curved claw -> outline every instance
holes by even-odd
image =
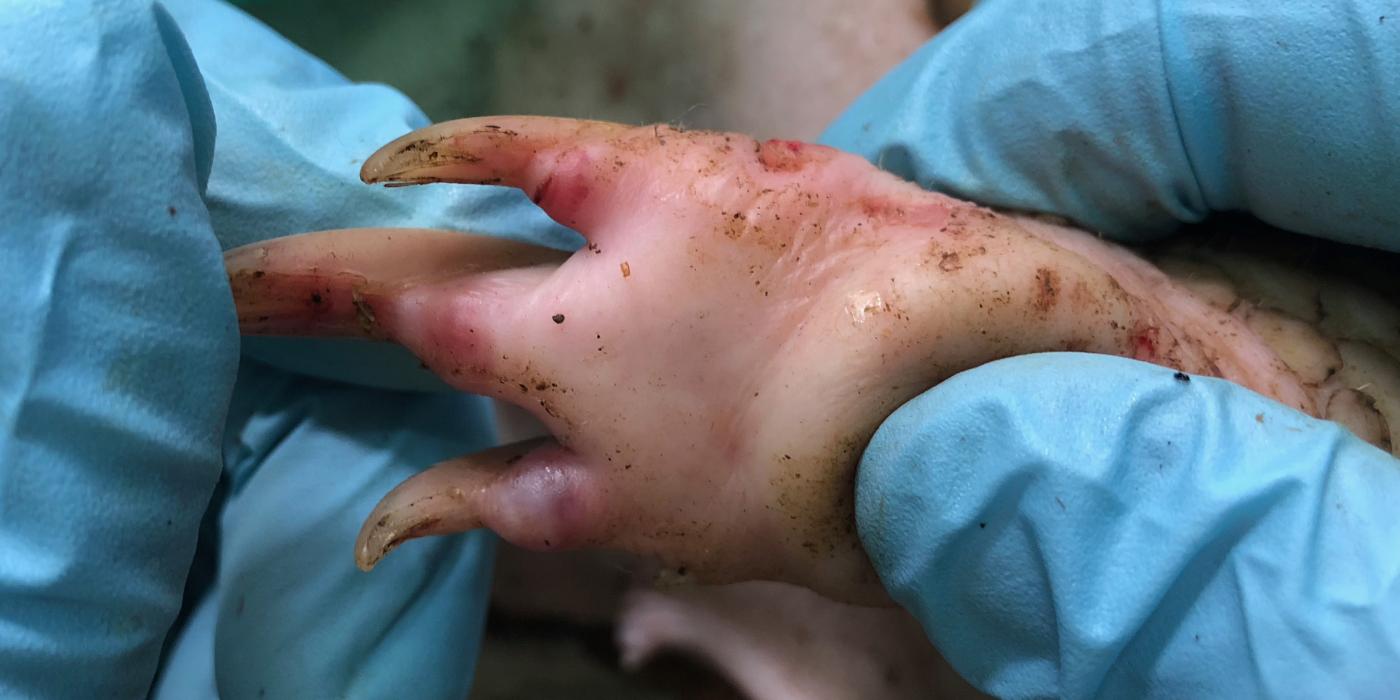
[[[388,228],[359,228],[304,233],[251,244],[227,251],[224,258],[241,332],[250,335],[340,336],[392,337],[393,328],[387,326],[388,300],[408,288],[507,269],[561,263],[569,254],[547,248],[487,236],[426,229]]]
[[[389,143],[366,160],[360,174],[364,183],[400,186],[436,183],[499,185],[520,189],[550,217],[597,244],[624,220],[654,208],[674,208],[667,190],[678,182],[666,173],[681,173],[693,180],[701,167],[717,173],[725,159],[756,158],[745,142],[758,146],[743,136],[684,131],[662,126],[633,127],[617,123],[546,117],[488,117],[456,120],[424,127]]]
[[[512,312],[570,256],[567,252],[491,237],[422,229],[365,228],[327,231],[290,236],[229,250],[224,259],[241,332],[245,335],[364,338],[400,344],[447,384],[462,390],[499,398],[526,379],[521,376],[533,353],[527,334]]]
[[[622,133],[630,127],[617,123],[546,117],[505,117],[462,118],[417,129],[383,146],[364,162],[360,175],[364,183],[400,186],[445,182],[468,184],[502,184],[534,192],[536,176],[548,174],[530,165],[541,153],[562,147],[575,146]]]
[[[602,501],[596,492],[597,481],[576,455],[548,437],[500,447],[435,465],[403,482],[382,499],[363,524],[355,546],[356,565],[368,572],[391,551],[408,540],[487,528],[519,547],[548,550],[574,547],[591,539],[599,526]]]
[[[355,545],[356,564],[362,571],[370,571],[385,555],[404,542],[421,537],[473,530],[484,526],[480,505],[485,491],[515,462],[531,449],[527,443],[506,446],[467,457],[444,462],[410,478],[384,496],[363,524]]]

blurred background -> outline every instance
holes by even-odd
[[[760,137],[813,138],[857,95],[970,5],[971,0],[712,0],[699,3],[680,0],[417,0],[408,4],[363,0],[237,0],[237,4],[356,81],[387,82],[407,94],[435,121],[479,114],[528,113],[603,119],[633,123],[668,122],[699,128],[736,128]]]
[[[556,0],[417,0],[411,3],[362,0],[235,0],[236,4],[355,81],[387,83],[413,99],[433,121],[488,114],[539,114],[739,131],[758,137],[812,140],[855,98],[973,4],[973,0]],[[630,560],[596,553],[534,554],[503,546],[497,566],[496,589],[472,699],[536,698],[713,699],[743,697],[697,660],[677,656],[656,660],[634,675],[620,671],[612,626],[625,591],[638,583]]]

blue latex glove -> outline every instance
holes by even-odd
[[[238,330],[226,287],[219,278],[220,254],[202,198],[211,162],[215,124],[199,76],[170,19],[147,5],[142,12],[112,7],[99,14],[79,3],[51,3],[42,8],[9,2],[0,8],[0,289],[6,308],[0,356],[0,697],[141,697],[149,686],[165,635],[177,612],[200,521],[219,475],[219,441],[237,364]]]
[[[361,573],[353,564],[353,542],[364,517],[390,488],[428,464],[488,447],[495,442],[485,400],[449,392],[430,394],[360,388],[299,377],[246,362],[236,390],[224,447],[230,494],[219,518],[218,578],[176,646],[160,684],[158,697],[250,697],[384,697],[463,698],[469,691],[482,630],[494,537],[481,531],[426,544],[384,572]],[[355,226],[404,226],[471,230],[566,248],[578,245],[578,235],[554,223],[518,191],[504,188],[427,188],[391,191],[364,186],[357,175],[362,159],[387,142],[429,121],[401,94],[382,86],[352,85],[327,66],[229,5],[201,0],[167,3],[193,50],[211,97],[218,128],[207,200],[213,229],[224,249],[287,233]],[[409,353],[395,346],[354,342],[245,341],[245,354],[298,372],[400,390],[443,387]]]
[[[211,508],[205,548],[218,569],[190,581],[193,615],[172,640],[155,695],[166,697],[384,697],[389,694],[462,698],[469,686],[484,610],[492,540],[479,533],[427,544],[367,576],[353,567],[352,548],[360,520],[385,491],[418,466],[489,445],[492,427],[480,398],[368,388],[302,377],[248,359],[236,370],[240,345],[219,249],[287,233],[344,226],[389,225],[450,228],[456,225],[566,246],[575,240],[517,193],[487,188],[432,188],[389,195],[358,183],[358,161],[375,147],[427,121],[405,98],[383,87],[353,85],[249,18],[215,2],[72,2],[0,6],[0,232],[0,286],[7,300],[6,351],[0,358],[0,691],[4,697],[133,697],[147,694],[180,604],[205,509]],[[435,388],[410,359],[367,345],[264,345],[247,350],[279,367],[314,368],[320,376],[401,388]],[[400,363],[397,376],[355,373],[366,356]],[[210,506],[223,458],[226,487]]]
[[[993,363],[956,377],[904,406],[881,427],[863,458],[857,491],[860,534],[892,595],[921,619],[931,638],[963,676],[1001,697],[1383,697],[1393,695],[1400,659],[1400,463],[1332,424],[1309,418],[1230,383],[1198,378],[1183,383],[1169,370],[1119,358],[1053,353]],[[1276,3],[1212,0],[1165,3],[1145,0],[989,1],[937,38],[858,101],[823,138],[928,186],[989,204],[1060,213],[1118,238],[1144,240],[1219,211],[1241,210],[1293,231],[1400,250],[1400,185],[1393,166],[1400,158],[1400,16],[1390,2]]]

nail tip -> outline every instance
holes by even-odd
[[[409,169],[400,157],[403,153],[403,149],[395,142],[383,147],[365,159],[359,171],[360,180],[367,184],[377,184],[396,179],[406,173]]]
[[[382,547],[376,545],[376,536],[371,532],[368,536],[363,535],[357,539],[354,557],[357,566],[361,571],[366,572],[372,571],[382,559],[386,552]]]
[[[357,567],[363,572],[367,573],[372,571],[382,559],[384,554],[383,552],[373,552],[365,550],[361,550],[355,558]]]
[[[359,175],[361,181],[366,184],[377,184],[384,179],[383,171],[383,167],[372,158],[365,163],[360,170]]]

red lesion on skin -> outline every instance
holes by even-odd
[[[800,170],[810,163],[818,162],[817,154],[827,155],[829,149],[797,141],[773,139],[764,142],[759,146],[758,160],[768,171],[793,172]]]
[[[591,189],[589,182],[595,175],[588,170],[595,165],[588,153],[582,149],[572,149],[559,155],[548,177],[536,187],[532,195],[532,201],[551,214],[556,219],[567,225],[576,224],[576,216],[590,197]]]
[[[774,139],[767,142],[775,148],[785,148],[790,152],[794,154],[800,154],[804,148],[804,144],[798,141]]]
[[[1155,326],[1139,325],[1133,329],[1130,339],[1134,359],[1146,361],[1154,361],[1158,358],[1159,336],[1159,329]]]

